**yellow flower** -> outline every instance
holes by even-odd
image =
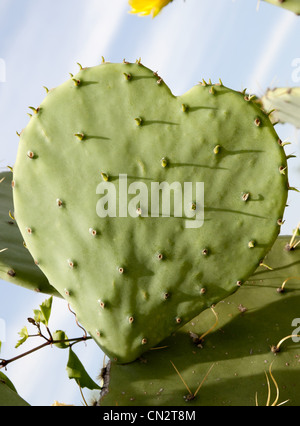
[[[52,407],[64,407],[62,406],[67,407],[73,407],[73,405],[69,405],[62,403],[57,402],[59,401],[55,401],[53,405],[52,403]]]
[[[133,9],[129,12],[134,14],[138,13],[141,16],[152,15],[153,18],[157,16],[163,8],[169,4],[169,3],[174,0],[129,0],[129,3],[132,8]]]

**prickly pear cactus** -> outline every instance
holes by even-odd
[[[300,87],[294,87],[292,88],[277,88],[273,90],[268,90],[266,94],[262,97],[261,101],[264,108],[268,111],[274,111],[271,116],[272,122],[289,123],[300,129]]]
[[[12,193],[12,172],[4,172],[0,174],[0,252],[0,279],[16,284],[31,290],[53,295],[60,297],[59,293],[51,286],[45,276],[35,264],[33,259],[29,252],[23,244],[24,241],[14,217],[14,213]]]
[[[300,15],[300,5],[299,0],[264,0],[267,2],[272,4],[276,6],[278,6],[291,11],[298,15]]]
[[[51,283],[72,306],[81,322],[108,356],[119,364],[131,362],[204,310],[237,290],[255,270],[273,244],[279,232],[287,199],[288,187],[286,157],[280,141],[267,115],[246,94],[227,89],[221,82],[215,85],[203,82],[182,96],[175,98],[159,76],[139,63],[131,64],[125,62],[121,64],[108,64],[84,69],[47,95],[40,107],[33,109],[30,123],[22,133],[17,160],[14,170],[14,198],[16,218],[28,248]],[[165,181],[163,195],[154,191]],[[171,205],[169,213],[167,207],[169,201]]]
[[[105,382],[100,405],[105,406],[223,406],[244,406],[267,405],[270,395],[270,405],[278,405],[286,401],[289,406],[300,406],[299,358],[299,345],[290,338],[284,341],[276,355],[271,351],[271,347],[277,346],[285,337],[293,335],[300,324],[299,312],[300,292],[300,246],[290,251],[285,249],[291,237],[280,237],[265,260],[266,267],[261,265],[241,290],[220,303],[214,308],[218,316],[218,325],[213,329],[216,320],[211,311],[206,311],[160,344],[161,349],[146,352],[137,362],[124,366],[109,364],[105,372]],[[209,328],[213,331],[201,341],[199,339]],[[210,370],[209,375],[194,399],[194,395]],[[288,281],[282,293],[282,285],[288,278],[293,278]],[[269,394],[265,372],[270,383]],[[269,375],[270,370],[275,380]],[[300,243],[300,237],[295,241]],[[278,400],[276,386],[279,392]]]
[[[18,394],[14,386],[10,380],[0,371],[0,406],[3,407],[10,407],[29,406],[27,402],[22,399]]]

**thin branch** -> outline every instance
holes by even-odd
[[[48,346],[49,346],[49,343],[47,342],[42,345],[38,346],[38,347],[24,353],[9,360],[6,360],[2,359],[0,363],[0,369],[8,367],[7,366],[7,365],[20,359],[31,354]]]
[[[20,355],[17,356],[9,360],[0,359],[0,369],[5,368],[11,363],[23,358],[48,346],[64,343],[72,343],[72,345],[70,345],[70,347],[75,344],[84,341],[92,339],[92,338],[87,336],[87,337],[76,338],[72,339],[62,340],[50,340],[46,339],[46,343],[43,344]]]
[[[84,403],[84,405],[88,407],[88,405],[85,398],[81,387],[79,386],[81,385],[78,385],[80,390],[81,395]]]

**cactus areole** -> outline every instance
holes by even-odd
[[[35,109],[28,125],[21,135],[17,160],[14,170],[14,194],[15,216],[28,248],[49,281],[70,304],[77,314],[79,320],[112,361],[126,363],[133,361],[203,311],[237,290],[255,270],[275,241],[280,229],[288,194],[287,162],[283,147],[267,115],[245,94],[228,89],[222,84],[201,83],[182,96],[174,97],[160,76],[139,63],[131,64],[125,62],[120,64],[105,63],[96,67],[80,69],[79,73],[57,88],[50,91],[40,107]]]

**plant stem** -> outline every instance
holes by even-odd
[[[51,343],[47,342],[42,345],[38,346],[38,347],[24,353],[9,360],[1,360],[0,365],[0,369],[8,367],[7,366],[7,365],[22,358],[35,352],[47,346]]]
[[[73,345],[80,342],[90,340],[93,338],[87,336],[83,336],[85,337],[71,339],[63,340],[53,340],[53,338],[50,340],[46,339],[46,343],[43,344],[35,348],[15,357],[9,360],[0,359],[0,369],[5,368],[11,363],[23,358],[46,347],[54,344],[67,343],[72,343]]]

